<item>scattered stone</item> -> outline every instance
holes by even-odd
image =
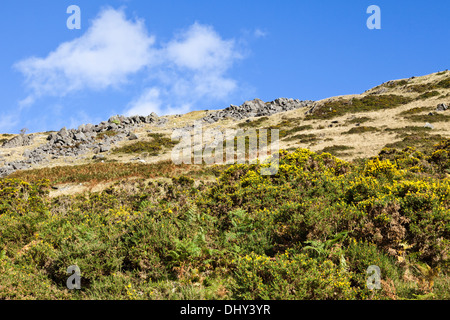
[[[100,146],[100,152],[102,153],[107,152],[111,150],[111,146],[109,145],[104,145]]]
[[[128,136],[128,140],[138,140],[138,136],[137,135],[133,133],[129,133]]]
[[[427,122],[424,126],[426,128],[434,129],[434,126],[431,124]]]
[[[436,109],[436,111],[445,111],[449,108],[447,104],[443,103],[441,104],[439,104]]]

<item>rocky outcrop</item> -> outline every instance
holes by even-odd
[[[118,116],[111,117],[109,120],[96,125],[88,124],[79,125],[78,129],[72,129],[62,128],[59,132],[50,134],[46,137],[48,142],[32,150],[26,150],[23,154],[23,159],[5,164],[0,170],[0,177],[4,177],[12,173],[17,170],[24,170],[29,169],[34,165],[62,157],[77,157],[90,152],[97,154],[108,152],[114,144],[128,138],[133,135],[130,131],[135,127],[147,123],[158,123],[159,117],[153,113],[148,116],[134,116],[130,117]],[[3,147],[21,146],[28,145],[32,139],[30,135],[28,136],[19,135],[6,143]]]
[[[2,145],[3,148],[12,148],[16,147],[27,146],[32,144],[34,139],[34,135],[27,135],[21,134],[9,140],[4,142]]]
[[[204,122],[213,123],[224,119],[231,118],[235,120],[240,120],[251,117],[256,117],[269,116],[277,113],[310,106],[315,102],[311,101],[302,101],[295,99],[280,98],[266,103],[259,99],[244,102],[241,106],[230,105],[228,108],[211,113],[202,119]]]

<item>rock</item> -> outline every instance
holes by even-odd
[[[67,130],[66,127],[62,128],[57,134],[57,136],[64,138],[68,137],[69,135]]]
[[[444,103],[440,104],[439,104],[436,109],[436,111],[445,111],[449,108],[448,105],[447,105]]]
[[[7,148],[12,148],[16,147],[27,146],[32,144],[34,139],[34,135],[23,135],[21,134],[7,141],[2,144],[2,147]]]
[[[82,131],[84,133],[89,133],[93,131],[93,127],[95,127],[91,124],[88,124],[84,125],[84,127]]]
[[[160,118],[158,121],[157,126],[159,127],[163,127],[167,124],[168,120],[167,118]]]
[[[128,136],[128,140],[138,140],[138,136],[137,135],[133,133],[129,133]]]
[[[273,114],[308,106],[312,104],[312,101],[302,101],[295,99],[279,98],[271,102],[265,103],[261,99],[256,99],[244,102],[241,106],[231,105],[226,109],[210,113],[202,119],[204,122],[213,123],[222,119],[226,119],[230,118],[236,120],[241,120],[247,118],[254,117],[269,116]]]
[[[103,145],[101,146],[100,147],[100,152],[102,153],[110,151],[111,147],[110,145]]]
[[[372,94],[376,95],[380,95],[385,93],[389,90],[386,88],[381,88],[377,90],[372,93]]]
[[[78,141],[86,141],[87,139],[87,138],[84,134],[83,132],[79,132],[74,134],[74,139]]]
[[[111,123],[120,124],[120,120],[118,115],[114,116],[113,116],[108,119],[108,123]]]
[[[434,129],[434,126],[431,124],[427,122],[424,126],[426,128]]]
[[[118,125],[116,123],[112,123],[108,126],[107,130],[110,131],[114,131],[118,129]]]

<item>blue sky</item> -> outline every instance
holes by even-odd
[[[61,0],[18,1],[4,0],[0,7],[0,38],[2,45],[0,52],[0,132],[17,133],[24,127],[31,132],[58,130],[62,127],[74,128],[83,123],[97,123],[117,114],[127,115],[156,113],[160,115],[208,109],[219,109],[256,98],[269,101],[280,97],[317,100],[337,95],[359,93],[388,80],[428,74],[450,68],[450,28],[448,22],[450,7],[448,0],[422,1],[381,1],[377,0],[315,1],[252,1],[172,0],[168,1],[120,0],[111,1]],[[70,15],[65,12],[70,5],[78,5],[81,11],[81,30],[68,30],[66,23]],[[369,30],[365,24],[370,15],[366,11],[371,4],[381,8],[381,30]]]

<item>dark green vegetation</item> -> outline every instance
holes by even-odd
[[[369,126],[357,126],[359,127],[354,127],[345,132],[341,133],[344,134],[360,134],[370,132],[376,132],[380,131],[378,128]]]
[[[13,137],[15,135],[11,134],[3,134],[1,135],[2,137],[0,139],[0,146],[4,144],[6,142],[10,140],[12,136]]]
[[[422,94],[417,97],[417,100],[423,100],[428,99],[432,97],[438,96],[441,94],[437,91],[429,91],[427,92],[426,92]]]
[[[419,93],[423,93],[427,91],[431,91],[437,89],[446,89],[450,88],[450,77],[445,79],[444,79],[436,83],[428,83],[416,85],[413,85],[407,86],[407,89],[411,90],[411,91]]]
[[[163,134],[155,133],[150,133],[147,135],[153,139],[150,141],[138,141],[131,144],[113,150],[113,153],[123,153],[127,154],[142,153],[146,153],[151,156],[157,156],[163,148],[170,148],[176,145],[178,143],[173,141],[169,138],[164,136]]]
[[[450,122],[450,115],[446,114],[438,113],[433,113],[432,115],[428,114],[416,115],[405,116],[405,118],[411,121],[416,122],[424,122],[422,123],[428,122],[432,123],[433,122]]]
[[[238,127],[241,128],[257,128],[261,127],[262,123],[263,123],[269,119],[268,117],[260,117],[257,119],[252,121],[246,122],[245,122],[238,124]]]
[[[402,116],[407,116],[419,114],[423,112],[429,112],[434,108],[430,107],[416,107],[414,108],[400,112],[399,115]]]
[[[335,145],[327,147],[326,147],[319,152],[318,153],[320,154],[325,153],[329,153],[333,155],[334,156],[339,156],[346,155],[345,151],[354,150],[355,148],[350,146],[342,145]]]
[[[298,149],[291,153],[280,151],[279,172],[273,176],[262,176],[260,164],[242,164],[219,167],[175,165],[169,163],[130,165],[114,163],[94,164],[84,167],[66,167],[20,172],[0,181],[0,299],[450,299],[448,256],[450,233],[450,140],[442,140],[438,143],[424,132],[417,149],[413,140],[408,140],[412,148],[385,148],[378,157],[351,163],[343,161],[327,153],[317,154],[305,149]],[[103,192],[48,198],[49,184],[65,181],[106,181],[117,181]],[[82,290],[66,290],[67,268],[72,265],[79,265],[82,276]],[[368,290],[366,286],[366,270],[372,264],[381,268],[381,290]],[[171,182],[147,181],[148,177],[171,177]],[[190,170],[197,170],[197,177]]]
[[[400,112],[399,115],[400,116],[407,120],[415,122],[446,122],[450,121],[450,115],[440,112],[433,112],[435,108],[431,107],[416,107],[411,109]]]
[[[380,110],[394,108],[412,101],[410,98],[396,95],[370,95],[362,98],[346,99],[341,98],[333,101],[326,102],[319,107],[311,114],[306,117],[306,119],[331,119],[349,113],[354,113]]]
[[[355,117],[355,118],[347,120],[346,120],[345,124],[355,124],[369,122],[367,121],[371,121],[374,119],[367,117]]]
[[[285,141],[293,141],[306,144],[307,143],[312,143],[316,141],[317,141],[317,139],[316,135],[312,134],[299,134],[291,136],[283,139]]]

